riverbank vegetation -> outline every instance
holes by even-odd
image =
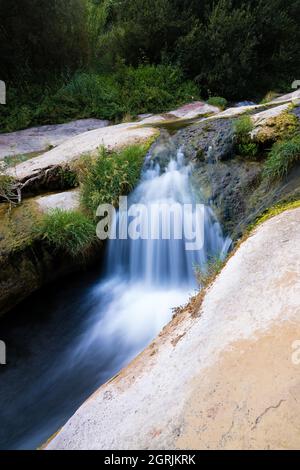
[[[300,68],[299,46],[300,36],[297,20],[300,14],[300,0],[287,1],[281,0],[207,0],[203,2],[187,0],[58,0],[54,2],[30,0],[15,1],[3,0],[0,5],[2,22],[0,31],[1,79],[7,81],[7,106],[0,106],[0,131],[11,131],[38,124],[58,123],[74,119],[94,116],[119,122],[129,115],[133,117],[140,113],[167,111],[183,103],[201,97],[226,97],[216,104],[226,106],[226,100],[261,99],[270,88],[276,92],[289,92]]]
[[[81,204],[85,211],[93,218],[95,218],[97,209],[100,204],[111,204],[118,208],[119,197],[129,194],[135,187],[140,177],[142,167],[149,145],[133,145],[117,151],[109,152],[103,147],[100,148],[97,157],[85,156],[77,163],[77,169],[81,183]]]
[[[69,211],[58,209],[54,209],[43,217],[37,228],[40,238],[58,249],[62,249],[70,255],[73,256],[83,256],[91,247],[97,241],[95,229],[95,226],[90,219],[79,211]]]

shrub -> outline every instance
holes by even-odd
[[[249,135],[252,131],[254,126],[252,122],[251,117],[247,115],[246,115],[237,119],[234,123],[234,130],[237,137],[240,140],[244,139],[249,137]]]
[[[251,157],[255,157],[258,153],[259,148],[257,143],[253,142],[244,142],[246,143],[242,143],[238,144],[238,151],[240,155],[245,156]]]
[[[273,180],[276,179],[282,179],[291,169],[296,163],[300,161],[300,136],[298,135],[291,139],[280,142],[275,143],[272,148],[270,152],[263,171],[263,177]]]
[[[234,122],[234,130],[236,141],[237,146],[237,150],[240,155],[245,156],[252,158],[256,156],[259,150],[258,144],[251,139],[251,132],[254,126],[250,116],[246,115],[238,119]]]
[[[120,101],[120,91],[113,77],[91,73],[77,73],[68,84],[61,88],[55,97],[64,104],[68,104],[76,108],[77,112],[81,110],[82,116],[93,116],[105,119],[111,119],[122,116],[123,110]]]
[[[168,65],[141,65],[137,68],[120,65],[118,71],[109,74],[90,72],[79,72],[66,82],[62,79],[56,81],[44,89],[33,84],[10,90],[8,98],[8,106],[0,108],[0,123],[1,131],[12,131],[27,127],[31,125],[63,123],[69,120],[93,117],[120,121],[122,117],[128,115],[135,116],[142,113],[150,113],[166,111],[192,100],[199,98],[198,87],[191,81],[186,81],[181,70],[177,67]]]
[[[83,214],[77,211],[66,211],[59,209],[54,209],[54,210],[45,215],[38,227],[39,235],[45,240],[57,248],[65,251],[72,256],[84,255],[86,252],[96,240],[96,230],[94,224]]]
[[[11,132],[18,129],[24,129],[28,127],[31,123],[33,118],[33,110],[28,106],[24,105],[22,106],[16,107],[8,117],[6,123],[6,131]]]
[[[221,110],[225,110],[228,104],[228,102],[225,98],[219,97],[211,97],[210,99],[209,97],[208,104],[215,106],[221,109]]]
[[[152,113],[166,111],[177,105],[190,101],[198,97],[198,90],[196,86],[193,82],[185,81],[182,72],[178,67],[163,65],[153,66],[155,65],[144,65],[136,68],[130,67],[124,67],[116,74],[116,78],[121,94],[122,105],[126,112],[133,114],[152,112]]]
[[[134,145],[121,150],[110,153],[103,147],[99,149],[98,155],[94,158],[90,156],[83,157],[78,167],[80,182],[81,180],[81,201],[82,205],[93,218],[99,205],[109,203],[118,206],[118,200],[120,196],[125,195],[132,191],[139,179],[140,175],[141,169],[148,146],[144,145]]]

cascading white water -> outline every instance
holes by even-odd
[[[4,424],[0,430],[0,448],[34,449],[42,443],[66,421],[92,392],[112,377],[145,347],[172,318],[172,308],[183,305],[194,292],[196,285],[194,274],[194,264],[204,268],[208,258],[212,256],[225,257],[231,241],[223,238],[221,228],[209,207],[200,212],[200,217],[194,221],[196,199],[191,184],[191,167],[185,164],[183,152],[175,150],[171,140],[161,139],[149,155],[139,185],[129,198],[128,204],[130,208],[139,203],[146,208],[139,222],[141,234],[148,225],[147,214],[152,209],[155,217],[152,221],[157,238],[111,240],[108,245],[105,276],[101,278],[86,275],[76,281],[71,279],[69,284],[57,284],[36,298],[29,299],[34,320],[32,324],[23,324],[24,313],[22,304],[17,315],[20,321],[16,330],[8,327],[8,344],[14,344],[18,337],[16,351],[20,350],[22,356],[11,357],[14,348],[10,348],[10,367],[4,369],[5,373],[0,380],[0,398],[3,405],[0,411],[0,418]],[[176,234],[183,233],[182,218],[174,219],[169,228],[169,237],[163,238],[164,213],[159,210],[164,206],[171,208],[176,204],[181,208],[185,203],[192,206],[191,212],[184,211],[185,217],[204,232],[204,245],[194,251],[188,251],[185,238],[175,238]],[[117,219],[121,233],[128,229],[131,221],[119,213]],[[159,157],[164,166],[152,162]]]
[[[156,239],[149,238],[134,240],[112,240],[109,246],[107,263],[108,275],[113,276],[118,273],[131,282],[139,280],[150,286],[172,286],[185,285],[190,288],[195,286],[194,266],[205,268],[209,256],[223,256],[228,248],[227,240],[224,240],[221,228],[210,208],[204,207],[202,218],[199,222],[203,231],[204,241],[203,247],[197,250],[190,251],[186,249],[187,241],[184,236],[182,216],[169,218],[169,239],[162,239],[162,227],[168,215],[176,205],[190,205],[195,209],[196,204],[190,182],[191,169],[190,165],[185,165],[183,152],[179,149],[175,158],[171,160],[163,172],[158,162],[143,172],[141,182],[129,199],[129,204],[143,204],[146,209],[141,218],[140,225],[140,232],[149,234],[151,230],[149,218],[149,214],[152,214],[152,220],[156,227],[151,227],[157,235]],[[118,233],[127,233],[128,218],[118,215]],[[188,214],[186,210],[183,214],[191,219],[190,223],[195,226],[195,210]],[[176,239],[175,234],[181,234],[180,239]]]
[[[196,251],[186,251],[186,239],[175,239],[174,234],[180,232],[182,220],[175,218],[171,224],[169,239],[161,239],[163,219],[160,207],[188,204],[195,206],[195,200],[190,181],[191,167],[185,164],[183,152],[179,150],[163,171],[158,163],[153,163],[143,171],[140,184],[129,198],[128,207],[134,204],[143,204],[147,210],[140,222],[141,234],[149,221],[147,215],[151,210],[158,211],[154,220],[156,231],[159,235],[158,239],[117,239],[109,241],[106,264],[106,278],[94,290],[93,294],[101,301],[105,300],[105,305],[101,305],[102,315],[94,317],[84,339],[80,344],[78,352],[83,353],[94,345],[110,343],[111,348],[117,347],[117,355],[125,357],[127,362],[152,340],[171,319],[173,308],[184,304],[193,293],[196,286],[194,270],[196,265],[204,268],[210,256],[225,257],[231,241],[223,237],[221,228],[210,208],[205,206],[201,220],[204,236],[204,243],[202,248]],[[128,218],[118,215],[117,220],[118,233],[127,232]],[[195,217],[193,212],[189,217]]]

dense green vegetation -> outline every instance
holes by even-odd
[[[10,131],[36,124],[58,123],[77,118],[95,117],[105,119],[115,119],[120,120],[124,116],[129,115],[133,117],[138,113],[153,112],[158,112],[165,109],[170,109],[178,104],[187,102],[198,97],[197,86],[191,81],[185,81],[179,68],[172,66],[155,66],[147,65],[136,68],[123,66],[118,72],[107,75],[97,73],[77,72],[70,81],[57,84],[58,90],[53,86],[37,103],[35,98],[42,90],[40,86],[26,86],[23,97],[23,101],[19,104],[19,97],[13,89],[8,95],[8,106],[0,108],[2,115],[2,130]]]
[[[221,97],[210,97],[208,100],[208,104],[218,107],[222,110],[223,110],[227,107],[228,103],[228,102],[225,98]]]
[[[296,135],[295,137],[286,140],[280,141],[274,144],[268,156],[264,169],[264,177],[271,179],[281,179],[286,176],[293,166],[300,161],[300,136]]]
[[[1,79],[6,80],[8,89],[7,106],[0,106],[0,130],[9,131],[35,124],[61,122],[71,119],[90,116],[118,120],[144,112],[159,112],[200,96],[204,98],[223,96],[228,100],[262,97],[268,90],[289,91],[292,81],[298,78],[300,67],[300,31],[298,24],[300,13],[300,0],[202,0],[13,0],[0,0],[1,27],[0,31]]]
[[[62,249],[72,256],[84,255],[94,242],[96,244],[96,238],[95,227],[92,221],[85,215],[78,211],[66,211],[59,209],[54,209],[43,217],[38,225],[37,231],[40,237],[58,249]]]
[[[119,197],[127,194],[132,191],[139,179],[142,166],[148,146],[142,145],[133,145],[125,148],[119,151],[108,152],[103,146],[96,157],[86,156],[82,161],[82,165],[78,164],[78,169],[81,182],[81,202],[83,207],[91,217],[95,217],[96,211],[99,205],[109,203],[117,207]]]
[[[257,142],[256,142],[251,139],[251,133],[254,126],[251,119],[250,115],[244,115],[237,119],[234,123],[234,130],[237,148],[237,151],[240,155],[254,158],[257,154],[259,149]]]

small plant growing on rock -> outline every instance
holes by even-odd
[[[66,211],[59,209],[55,209],[44,216],[37,230],[42,238],[58,249],[62,249],[72,256],[84,255],[87,251],[96,241],[96,231],[95,226],[91,220],[83,214],[77,211]]]
[[[133,145],[119,151],[111,152],[107,151],[104,147],[100,148],[98,154],[95,158],[88,156],[84,157],[79,164],[79,177],[81,184],[81,204],[91,217],[95,217],[96,211],[99,205],[109,203],[117,207],[118,203],[119,197],[126,195],[133,190],[139,179],[141,170],[146,152],[149,146],[143,145]]]
[[[204,268],[199,266],[194,266],[195,274],[198,283],[201,288],[205,288],[208,287],[215,278],[221,271],[224,266],[225,262],[224,260],[218,257],[211,257]]]
[[[298,135],[294,137],[294,138],[275,143],[272,148],[267,159],[263,172],[263,177],[272,180],[281,179],[288,174],[291,169],[296,163],[300,162],[300,136]]]
[[[208,104],[215,106],[221,109],[221,110],[225,110],[228,104],[228,102],[225,98],[221,97],[210,97],[208,101]]]
[[[250,116],[246,115],[236,120],[234,124],[234,130],[237,147],[237,150],[240,155],[249,157],[254,158],[258,153],[259,148],[257,143],[253,141],[251,137],[251,133],[254,127]]]
[[[270,102],[279,96],[279,94],[273,91],[269,91],[264,97],[261,101],[261,104],[265,104]]]
[[[239,140],[242,140],[248,138],[254,127],[253,123],[250,116],[248,114],[237,119],[234,123],[234,128],[235,134]]]

